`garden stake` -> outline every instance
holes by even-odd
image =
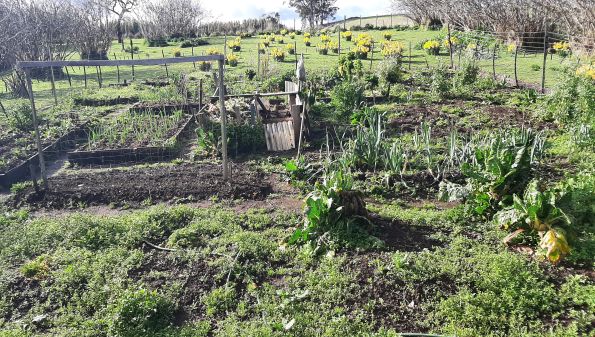
[[[38,158],[40,167],[40,171],[42,176],[44,188],[48,188],[48,183],[43,154],[43,151],[40,138],[40,133],[37,119],[37,115],[30,74],[30,70],[26,69],[25,74],[30,101],[32,113],[32,120],[33,126],[35,130],[35,140],[38,152]]]
[[[131,37],[130,40],[130,47],[131,59],[134,60],[133,46],[133,42]],[[134,80],[135,76],[135,69],[133,64],[132,66],[132,80]]]
[[[165,68],[166,72],[166,78],[170,78],[169,77],[168,67],[166,63],[164,63]],[[165,59],[164,52],[162,48],[162,58]]]
[[[411,70],[412,58],[412,44],[410,40],[409,43],[409,66],[408,64],[409,70]]]
[[[119,65],[116,66],[117,70],[117,82],[119,85],[120,81],[120,72]],[[114,60],[117,60],[117,57],[115,53],[114,54]]]
[[[228,181],[229,177],[228,165],[227,144],[227,122],[225,106],[224,79],[224,59],[220,59],[218,62],[219,72],[219,100],[221,120],[221,128],[222,146],[223,168],[223,177],[224,181]]]
[[[544,24],[544,40],[543,54],[544,52],[543,59],[542,74],[541,89],[541,93],[544,94],[545,92],[546,69],[547,54],[548,44],[548,39],[547,24]]]
[[[84,78],[84,85],[86,89],[87,87],[87,77],[86,66],[83,66]]]
[[[450,65],[450,69],[453,69],[454,65],[453,60],[453,50],[452,45],[451,32],[449,23],[447,23],[448,44],[449,46]],[[392,16],[391,17],[392,19]]]
[[[519,46],[516,46],[515,44],[514,64],[514,69],[515,83],[515,87],[517,87],[519,86],[518,79],[517,65],[518,51]]]
[[[492,62],[493,78],[495,82],[496,80],[496,72],[495,63],[496,53],[497,45],[494,45],[492,56]]]

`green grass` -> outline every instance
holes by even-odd
[[[331,52],[327,55],[319,55],[315,46],[319,43],[319,37],[312,37],[312,44],[309,48],[304,45],[303,36],[298,35],[293,41],[286,35],[284,44],[297,42],[297,55],[287,55],[284,62],[269,61],[273,75],[288,72],[293,72],[298,55],[303,54],[308,72],[322,71],[336,66],[338,55]],[[399,31],[387,30],[393,33],[393,40],[400,41],[405,44],[404,59],[404,68],[409,69],[409,46],[411,42],[411,69],[424,69],[426,65],[433,66],[439,63],[447,64],[451,58],[443,51],[439,56],[429,56],[422,50],[414,49],[419,42],[435,37],[441,32],[424,30],[411,30]],[[242,39],[242,50],[236,53],[239,57],[238,67],[226,67],[229,79],[236,82],[239,76],[243,76],[248,69],[257,69],[259,36]],[[519,76],[520,81],[539,84],[541,80],[541,71],[532,70],[531,65],[542,65],[542,54],[528,55],[520,54],[518,62]],[[175,50],[179,49],[179,43],[171,43],[166,47],[147,47],[143,39],[132,39],[133,46],[139,46],[139,53],[134,55],[135,59],[174,57]],[[57,91],[60,101],[64,100],[67,96],[84,88],[83,68],[76,67],[69,70],[72,77],[72,89],[65,78],[57,82]],[[50,83],[34,81],[34,89],[39,107],[52,105],[53,101]],[[135,66],[135,78],[140,80],[166,76],[165,66]],[[549,88],[556,83],[561,69],[561,58],[555,55],[551,61],[548,56],[546,84]],[[513,58],[505,52],[500,52],[496,64],[496,72],[513,78]],[[198,77],[206,77],[206,73],[194,68],[193,63],[168,65],[169,76],[175,73],[186,73]],[[204,55],[210,48],[215,48],[223,52],[224,37],[210,37],[206,38],[210,45],[194,47],[194,55]],[[109,52],[110,59],[130,59],[131,55],[123,50],[115,40]],[[104,86],[117,82],[117,69],[113,67],[104,67],[102,71]],[[98,86],[96,68],[88,68],[87,72],[88,78],[88,88],[95,90]],[[383,59],[378,48],[371,60],[364,61],[364,67],[369,68]],[[132,80],[132,67],[120,67],[121,80]],[[366,32],[372,35],[376,41],[382,41],[383,30],[368,31],[354,32],[354,35]],[[483,71],[491,73],[491,59],[477,62]],[[342,40],[342,51],[347,52],[354,44]],[[182,56],[191,56],[193,48],[182,48]],[[11,98],[5,93],[0,96],[4,103],[10,105]],[[332,41],[337,41],[337,33],[331,33]],[[247,86],[246,91],[253,90],[254,86]],[[125,44],[126,48],[131,47],[128,39]],[[78,58],[78,54],[73,54],[73,59]],[[459,58],[455,57],[456,64]]]
[[[0,307],[2,336],[137,336],[148,333],[154,336],[313,336],[359,335],[364,336],[397,336],[397,332],[430,332],[471,336],[533,336],[537,335],[576,336],[588,329],[595,303],[595,287],[583,276],[555,277],[537,263],[522,256],[505,250],[491,239],[472,240],[456,231],[442,237],[446,246],[420,251],[399,251],[398,247],[389,251],[338,252],[314,259],[301,248],[283,244],[297,220],[296,214],[255,209],[243,214],[219,207],[199,209],[179,207],[154,207],[125,215],[101,216],[73,214],[58,218],[27,219],[27,214],[1,213],[0,222],[4,229],[0,235]],[[383,216],[399,216],[405,221],[437,229],[461,224],[466,220],[453,217],[453,210],[432,210],[428,216],[422,210],[405,212],[385,204]],[[48,313],[45,323],[22,330],[16,321],[29,322],[34,316]],[[177,250],[169,253],[142,248],[143,239]],[[14,287],[35,280],[28,292]],[[29,301],[30,309],[18,309],[12,304]]]

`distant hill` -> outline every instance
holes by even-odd
[[[350,29],[354,26],[358,26],[363,27],[368,24],[374,27],[390,27],[398,25],[404,26],[408,25],[410,26],[415,25],[413,21],[402,14],[394,14],[390,15],[369,16],[361,17],[349,17],[344,20],[340,20],[324,24],[322,27],[327,28],[341,27],[345,26],[346,29]]]

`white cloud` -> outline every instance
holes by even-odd
[[[240,20],[259,17],[266,13],[279,12],[284,23],[289,26],[293,26],[293,19],[296,18],[296,25],[300,25],[299,19],[293,9],[289,7],[288,1],[278,0],[205,0],[202,5],[209,10],[214,20],[220,20],[224,21],[231,20]],[[340,8],[335,18],[338,20],[345,16],[349,17],[354,16],[359,16],[384,15],[390,13],[390,0],[368,0],[364,1],[358,0],[338,0],[336,5]]]

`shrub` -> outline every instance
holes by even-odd
[[[155,39],[145,39],[145,44],[149,47],[167,47],[168,45],[168,43],[166,39],[164,38],[157,38]]]
[[[562,125],[566,124],[583,123],[588,125],[594,123],[595,117],[595,81],[587,76],[595,75],[595,70],[592,75],[585,71],[586,68],[580,67],[574,74],[571,69],[566,70],[564,76],[551,93],[545,99],[542,104],[541,111],[541,117],[547,120],[554,120]]]
[[[199,69],[202,71],[210,71],[212,67],[212,63],[207,61],[204,61],[199,63]]]
[[[309,37],[304,37],[303,42],[304,40],[304,44],[307,46],[310,46],[311,45],[311,41]]]
[[[170,300],[157,293],[156,291],[150,291],[142,288],[137,290],[126,290],[118,299],[113,309],[114,316],[111,325],[111,329],[114,335],[122,337],[134,337],[150,335],[160,331],[169,326],[173,317],[174,306]]]
[[[173,50],[173,53],[174,57],[181,57],[181,55],[182,57],[181,50],[177,48]]]
[[[442,66],[439,66],[432,69],[431,77],[430,90],[430,96],[433,100],[440,101],[444,99],[448,95],[450,86],[448,80],[448,72],[446,68]]]
[[[377,73],[379,78],[387,87],[386,96],[390,96],[390,89],[392,85],[397,83],[402,80],[403,73],[401,67],[401,63],[400,59],[396,58],[389,58],[381,61],[377,69]]]
[[[388,32],[384,32],[386,33],[383,33],[383,38],[388,41],[390,41],[392,38],[392,33]]]
[[[255,70],[251,69],[247,69],[245,72],[246,77],[250,80],[253,80],[256,76],[257,75]]]
[[[331,105],[335,108],[338,115],[344,117],[350,116],[354,111],[359,110],[364,100],[364,85],[355,79],[351,81],[344,81],[334,87],[331,93]]]
[[[0,107],[7,121],[9,126],[13,128],[24,132],[33,130],[33,125],[32,112],[30,104],[25,102],[26,101],[22,101],[13,108],[5,109],[1,105]]]

